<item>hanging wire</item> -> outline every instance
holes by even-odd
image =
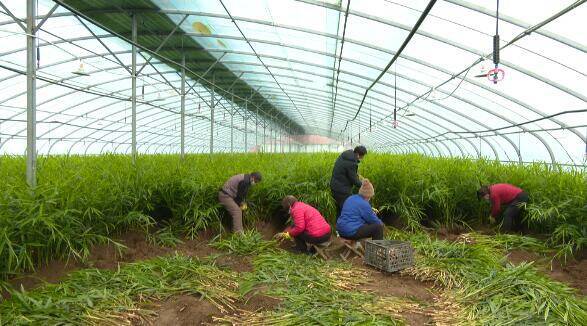
[[[571,11],[584,3],[586,0],[579,0],[558,12],[554,15],[541,22],[526,29],[520,33],[499,49],[502,50],[514,44],[523,38],[531,34],[535,31],[541,28],[547,24]],[[483,55],[466,68],[459,72],[453,75],[448,79],[415,98],[415,99],[403,106],[400,110],[407,110],[411,105],[419,100],[426,100],[427,98],[433,90],[444,85],[464,73],[473,66],[492,56],[492,53]],[[390,115],[386,115],[374,124],[377,125],[385,122]]]
[[[493,83],[496,84],[499,80],[503,79],[503,74],[504,74],[503,70],[499,69],[500,53],[500,46],[499,25],[499,0],[495,0],[497,1],[496,10],[496,29],[495,34],[493,38],[493,62],[495,66],[493,70],[487,73],[490,74],[493,72]],[[502,74],[502,79],[499,78],[500,71]]]
[[[439,98],[434,98],[428,100],[430,101],[441,101],[449,98],[453,96],[453,95],[460,87],[463,82],[467,77],[469,72],[473,67],[470,67],[465,73],[465,74],[461,79],[457,86],[447,95],[445,97]],[[432,91],[429,95],[433,93]]]
[[[416,33],[419,27],[423,22],[426,17],[433,7],[437,0],[430,0],[427,6],[423,11],[419,18],[402,44],[393,57],[387,65],[381,72],[377,78],[372,82],[370,86],[366,89],[356,113],[352,119],[348,119],[342,132],[346,131],[348,125],[351,121],[355,120],[361,110],[362,107],[368,93],[379,81],[386,73],[393,64],[399,57],[412,38]]]

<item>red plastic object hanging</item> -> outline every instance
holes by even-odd
[[[498,81],[502,81],[503,80],[505,76],[505,72],[503,69],[499,68],[495,68],[490,70],[487,72],[487,78],[495,84],[497,84]]]

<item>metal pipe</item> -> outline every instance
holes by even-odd
[[[132,140],[132,152],[131,152],[133,164],[136,163],[137,153],[137,132],[136,127],[137,123],[136,114],[136,80],[137,66],[136,68],[137,60],[137,49],[136,45],[137,39],[137,23],[136,14],[132,14],[132,25],[131,29],[132,37],[132,64],[131,69],[132,91],[132,95],[131,99],[132,103],[132,124],[131,128]]]
[[[37,42],[36,37],[36,21],[35,17],[36,11],[36,0],[27,0],[27,16],[26,20],[27,40],[27,150],[26,173],[27,184],[32,188],[36,188],[36,165],[37,161],[36,144],[36,77],[37,51],[36,46]]]
[[[259,124],[258,115],[258,110],[257,108],[255,119],[255,147],[258,152],[258,122]]]
[[[269,135],[268,139],[269,143],[269,152],[272,153],[273,151],[273,131],[271,126],[270,125],[269,131]]]
[[[232,95],[231,110],[230,130],[230,150],[232,154],[234,151],[234,95]]]
[[[248,152],[248,116],[246,119],[245,117],[244,135],[244,143],[245,147],[244,148],[244,152]],[[246,107],[246,104],[245,105]]]
[[[214,110],[215,102],[214,104],[215,96],[215,86],[211,86],[211,102],[210,123],[210,146],[209,151],[210,149],[210,154],[214,154]],[[215,81],[215,74],[214,72],[212,77],[213,81],[213,85]]]
[[[165,38],[154,51],[154,54],[152,54],[150,56],[143,64],[139,70],[138,69],[138,74],[140,74],[144,68],[148,65],[155,56],[161,49],[182,24],[182,23],[190,16],[186,14],[182,19],[174,28]],[[137,42],[134,39],[133,42]],[[135,14],[132,15],[136,15],[136,12]]]
[[[182,56],[181,79],[181,141],[180,139],[181,145],[181,150],[180,148],[181,153],[180,155],[181,159],[185,159],[185,95],[186,97],[185,82],[186,77],[185,68],[185,53],[183,53]]]

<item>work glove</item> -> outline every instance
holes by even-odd
[[[496,219],[492,216],[490,214],[489,219],[490,224],[492,224],[492,225],[496,223]]]
[[[379,210],[378,209],[373,207],[372,210],[377,216],[379,214]]]
[[[275,235],[274,238],[281,241],[284,240],[291,240],[291,234],[290,236],[289,232],[280,232]]]
[[[246,211],[248,209],[248,205],[246,203],[242,203],[240,206],[240,208],[242,211]]]

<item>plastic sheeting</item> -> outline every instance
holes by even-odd
[[[471,65],[492,51],[492,38],[495,33],[495,1],[473,2],[458,0],[438,1],[399,58],[368,93],[360,111],[354,119],[365,91],[395,54],[428,3],[420,0],[326,1],[303,0],[207,1],[155,0],[149,2],[159,8],[136,10],[139,6],[114,7],[110,10],[165,15],[183,31],[182,36],[192,39],[309,134],[326,136],[346,145],[362,143],[376,150],[394,152],[418,152],[435,156],[483,157],[505,161],[539,161],[581,165],[587,158],[587,37],[577,29],[587,20],[587,4],[582,4],[505,48],[501,53],[501,68],[505,70],[505,79],[495,84],[482,75],[494,67],[490,59]],[[130,44],[81,18],[91,32],[67,9],[59,7],[39,32],[40,63],[37,96],[39,153],[79,153],[128,152],[130,147],[130,75],[119,63],[130,64]],[[180,77],[177,68],[163,60],[153,59],[138,76],[138,145],[140,153],[179,152],[180,104],[178,92]],[[0,152],[22,154],[26,147],[26,80],[22,73],[26,68],[26,46],[24,33],[7,14],[0,14],[0,36],[3,46],[0,51]],[[268,143],[271,129],[286,133],[287,127],[264,121],[257,116],[255,110],[222,98],[215,112],[217,151],[229,151],[232,114],[234,150],[252,150],[255,144]],[[499,30],[501,46],[577,2],[571,1],[501,1]],[[190,79],[187,84],[196,85],[186,99],[186,151],[207,153],[210,139],[210,91],[203,83]],[[25,1],[2,1],[17,17],[25,18]],[[39,0],[39,17],[54,6],[53,1]],[[90,76],[74,75],[81,62]],[[94,37],[93,32],[116,55],[118,60]],[[398,109],[396,129],[392,121],[394,108]],[[244,133],[246,118],[248,132],[246,148]],[[139,56],[139,68],[147,60]]]

